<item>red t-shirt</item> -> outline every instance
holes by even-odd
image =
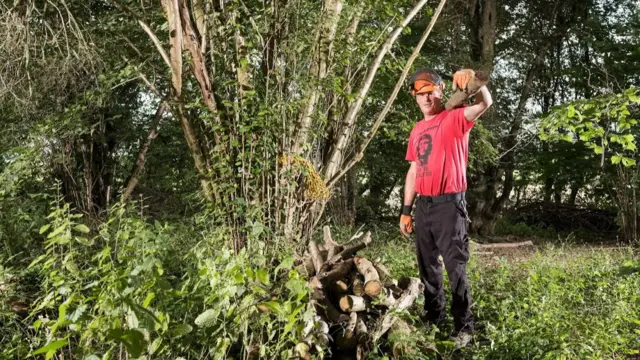
[[[416,162],[417,168],[415,187],[416,192],[422,196],[435,196],[465,191],[467,187],[466,172],[468,161],[468,151],[469,131],[474,125],[476,121],[468,121],[464,116],[464,108],[458,108],[450,111],[444,110],[428,121],[422,120],[417,123],[411,132],[406,156],[406,160]]]

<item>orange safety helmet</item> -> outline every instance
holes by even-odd
[[[411,75],[409,82],[411,88],[411,92],[413,96],[420,94],[429,92],[433,91],[437,89],[441,89],[442,82],[442,78],[433,70],[429,69],[419,69]]]

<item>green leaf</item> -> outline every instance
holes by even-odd
[[[155,293],[152,292],[148,294],[144,301],[142,306],[145,308],[148,308],[151,302],[155,297]]]
[[[637,162],[633,159],[628,158],[624,157],[626,158],[622,158],[622,164],[626,167],[634,166],[636,163]]]
[[[44,233],[50,228],[51,224],[47,224],[45,225],[44,225],[40,228],[39,233],[39,234],[43,234]]]
[[[279,270],[283,269],[287,270],[292,268],[294,262],[294,258],[292,257],[288,257],[281,262],[276,269],[275,272],[276,274]]]
[[[133,329],[128,330],[124,332],[120,329],[112,329],[109,333],[107,337],[108,340],[112,340],[124,344],[128,352],[132,357],[137,358],[141,355],[146,345],[146,341],[145,341],[144,336],[140,331]]]
[[[567,114],[568,118],[573,118],[575,116],[576,112],[575,107],[573,105],[569,105],[567,109]]]
[[[274,301],[270,301],[259,304],[276,313],[281,313],[282,311],[281,305],[278,302]]]
[[[212,309],[209,309],[202,313],[195,319],[195,323],[198,327],[205,328],[209,327],[215,324],[217,316],[217,311],[216,311]]]
[[[63,232],[66,228],[66,224],[63,224],[55,229],[54,231],[50,233],[47,237],[49,239],[58,235]]]
[[[88,306],[83,304],[83,305],[78,306],[73,313],[69,316],[69,320],[72,322],[74,322],[78,321],[83,314],[84,314],[88,307]]]
[[[90,230],[86,225],[82,224],[79,224],[75,226],[74,229],[75,230],[77,231],[85,234],[90,232]]]
[[[139,358],[146,344],[144,336],[140,331],[133,329],[131,330],[127,330],[122,337],[122,341],[126,348],[128,353],[135,358]]]
[[[265,269],[260,269],[256,271],[256,276],[259,281],[264,284],[267,285],[269,284],[269,275],[267,270]]]
[[[621,162],[622,158],[622,157],[618,155],[615,155],[611,157],[612,164],[617,164]]]
[[[68,343],[68,342],[67,338],[63,340],[58,340],[50,343],[36,350],[28,355],[28,356],[32,356],[47,353],[51,351],[55,352],[58,349],[64,346]]]
[[[172,336],[177,337],[183,336],[189,334],[193,329],[190,325],[186,324],[180,324],[176,326],[171,330]]]

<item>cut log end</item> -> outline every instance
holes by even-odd
[[[364,286],[364,290],[366,294],[372,297],[377,297],[380,295],[382,288],[380,281],[376,280],[372,280],[367,282]]]
[[[347,295],[342,297],[339,301],[339,305],[342,311],[347,312],[354,312],[365,311],[367,308],[366,303],[363,297],[356,296],[352,295]]]

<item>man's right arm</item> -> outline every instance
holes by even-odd
[[[412,160],[410,167],[408,171],[405,179],[403,209],[403,215],[401,215],[400,228],[401,232],[404,236],[409,237],[409,235],[412,231],[412,225],[411,210],[416,195],[415,188],[416,171],[417,167],[416,162]],[[405,210],[408,206],[409,211],[407,215]]]
[[[417,167],[416,162],[412,161],[409,169],[406,176],[404,190],[404,200],[403,205],[408,206],[412,206],[416,195],[415,188],[416,171]]]

